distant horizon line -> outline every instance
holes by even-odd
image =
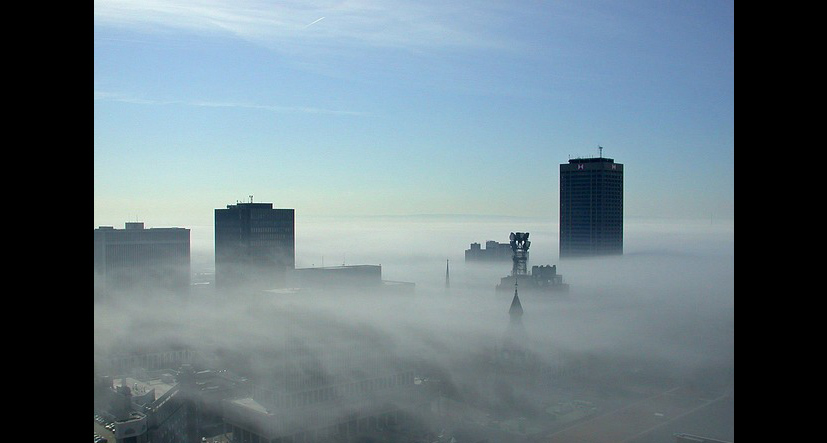
[[[327,219],[400,219],[409,218],[432,219],[462,218],[477,219],[529,220],[547,219],[551,223],[559,223],[557,216],[553,217],[538,215],[512,215],[490,214],[475,214],[425,213],[423,214],[341,214],[336,215],[324,214],[297,215],[297,218],[303,217]],[[624,216],[624,220],[643,221],[647,220],[717,222],[734,222],[734,216],[687,217],[683,216],[651,215],[638,215],[636,216]],[[213,227],[213,225],[191,224],[190,227]],[[95,224],[94,229],[104,226],[116,226],[111,224]],[[122,223],[136,223],[135,219]],[[182,225],[177,225],[168,227],[185,227]],[[136,221],[140,223],[146,223],[146,221]]]

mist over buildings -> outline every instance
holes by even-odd
[[[369,371],[381,367],[405,366],[418,369],[417,376],[440,377],[460,396],[503,395],[503,402],[514,405],[514,396],[532,394],[502,391],[479,373],[479,367],[500,345],[509,322],[508,310],[513,294],[496,293],[494,287],[510,270],[510,263],[465,263],[462,254],[471,242],[502,241],[514,230],[531,232],[533,245],[529,264],[555,264],[572,290],[552,296],[520,293],[526,335],[537,357],[551,363],[566,357],[598,362],[595,381],[606,371],[605,384],[612,384],[611,368],[675,382],[722,386],[734,383],[734,226],[732,222],[661,220],[627,221],[625,255],[611,257],[558,260],[555,225],[542,220],[453,217],[296,219],[296,268],[381,263],[383,280],[413,282],[416,286],[412,294],[387,294],[372,290],[348,288],[319,292],[279,292],[249,291],[222,293],[195,290],[187,297],[170,297],[169,293],[135,294],[95,303],[95,358],[113,353],[164,347],[185,347],[197,350],[217,367],[230,369],[246,376],[265,378],[308,367],[285,368],[285,350],[301,349],[304,356],[313,360],[314,377],[336,376],[337,371]],[[210,275],[210,244],[193,240],[192,274]],[[450,285],[446,288],[446,263],[450,274]],[[209,238],[194,229],[194,238]]]

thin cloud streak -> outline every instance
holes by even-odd
[[[179,105],[199,107],[222,108],[231,108],[254,109],[282,113],[322,114],[362,116],[369,114],[364,112],[335,110],[303,106],[286,106],[264,105],[248,103],[226,102],[198,101],[171,101],[153,100],[137,98],[121,94],[102,91],[94,91],[94,100],[96,100],[148,105]]]
[[[310,23],[304,27],[305,29],[319,22],[325,18],[326,17],[320,17],[320,18]]]
[[[225,2],[221,1],[163,1],[101,0],[95,2],[95,24],[150,32],[173,29],[202,33],[228,33],[242,39],[275,49],[285,49],[285,44],[298,46],[326,44],[335,46],[359,44],[377,47],[408,48],[412,49],[461,47],[506,49],[511,46],[500,37],[493,37],[487,30],[487,25],[499,19],[500,11],[494,10],[487,11],[479,5],[474,5],[472,14],[467,14],[469,7],[462,5],[411,3],[391,3],[364,1],[333,4],[326,2],[282,2],[275,4],[252,1]],[[300,32],[321,20],[334,17],[335,21],[309,35]],[[308,19],[320,17],[308,24]]]

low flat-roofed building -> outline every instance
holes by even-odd
[[[295,288],[314,290],[345,289],[377,290],[382,292],[405,293],[414,292],[415,284],[410,282],[388,281],[382,279],[382,270],[381,265],[343,265],[341,266],[301,268],[295,269],[291,275],[290,284]]]
[[[365,287],[377,287],[381,285],[382,281],[382,271],[380,265],[342,265],[344,266],[298,268],[293,272],[294,282],[294,286],[305,287],[328,287],[332,286]]]

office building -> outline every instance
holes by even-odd
[[[597,158],[577,158],[560,165],[560,237],[559,250],[560,258],[583,256],[618,255],[623,254],[623,165],[601,156]]]
[[[512,257],[512,250],[509,243],[501,243],[489,240],[485,244],[484,250],[479,243],[471,243],[469,249],[465,250],[465,262],[480,261],[510,261]]]
[[[179,293],[187,293],[190,285],[190,230],[183,228],[153,228],[145,229],[143,222],[127,222],[124,229],[116,229],[111,226],[101,226],[94,230],[94,263],[96,283],[96,292],[104,292],[108,294],[123,291],[138,290],[165,291]]]
[[[295,218],[294,209],[274,209],[272,203],[250,203],[227,205],[226,209],[215,209],[215,282],[217,288],[248,288],[266,289],[283,286],[285,281],[287,271],[295,269]]]

